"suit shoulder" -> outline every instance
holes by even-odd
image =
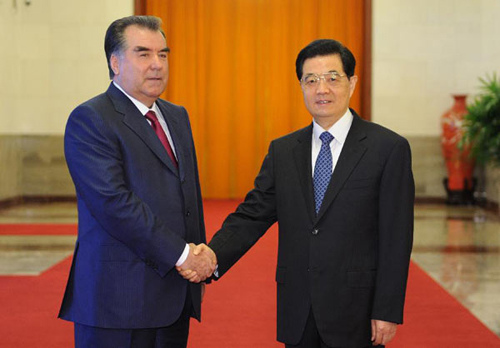
[[[302,139],[306,139],[310,140],[311,139],[312,131],[312,125],[308,125],[308,126],[292,132],[280,137],[273,140],[272,143],[278,145],[286,145],[290,143],[294,143],[299,140]]]
[[[169,111],[170,112],[187,113],[186,109],[183,106],[179,105],[173,103],[162,99],[158,99],[157,102],[159,106]]]
[[[106,94],[107,93],[102,93],[80,104],[74,109],[72,113],[87,109],[90,109],[98,113],[99,113],[110,107],[112,104],[111,100],[109,98]]]
[[[361,124],[363,129],[369,137],[371,137],[379,141],[393,144],[402,142],[404,143],[408,143],[407,139],[394,131],[386,127],[371,121],[360,119]]]
[[[70,114],[67,120],[65,134],[67,135],[77,130],[81,133],[83,129],[89,130],[92,129],[96,132],[108,133],[114,126],[121,119],[115,109],[112,99],[106,93],[102,93],[78,105]]]

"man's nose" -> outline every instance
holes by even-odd
[[[151,62],[151,67],[154,69],[160,69],[164,66],[163,65],[161,62],[161,58],[158,56],[153,54]]]
[[[318,93],[328,93],[329,91],[329,87],[324,76],[321,76],[319,79],[316,91]]]

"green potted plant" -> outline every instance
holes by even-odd
[[[471,155],[475,158],[478,163],[485,165],[490,164],[494,166],[500,166],[500,81],[495,73],[490,77],[480,78],[481,86],[480,85],[481,93],[477,95],[472,103],[467,106],[467,113],[464,118],[464,132],[462,140],[462,144],[471,143]]]
[[[476,193],[477,202],[480,204],[486,202],[487,191],[491,192],[488,195],[500,204],[500,80],[495,72],[492,76],[487,76],[478,80],[481,82],[480,88],[480,92],[475,98],[472,103],[467,106],[467,113],[464,117],[464,121],[463,136],[461,142],[462,149],[466,144],[470,146],[470,155],[475,158],[479,168],[479,189]],[[485,181],[488,181],[489,190],[486,189]],[[496,193],[494,188],[496,185]]]

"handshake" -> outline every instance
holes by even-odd
[[[198,245],[191,243],[189,245],[190,250],[187,258],[181,265],[176,267],[177,270],[182,277],[188,281],[198,283],[207,279],[214,273],[217,263],[217,259],[215,254],[210,247],[202,243]]]

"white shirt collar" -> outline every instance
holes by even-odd
[[[345,142],[348,133],[353,121],[353,116],[349,109],[347,109],[346,113],[336,122],[327,130],[334,138],[338,142],[342,144]],[[315,141],[321,142],[319,136],[325,131],[313,118],[313,136]]]
[[[139,110],[143,116],[144,115],[149,111],[152,110],[158,115],[161,115],[161,112],[160,112],[156,102],[155,101],[153,105],[150,109],[144,104],[138,100],[131,96],[120,86],[114,81],[113,80],[113,84],[128,97]]]

